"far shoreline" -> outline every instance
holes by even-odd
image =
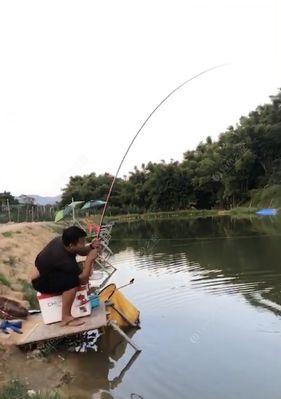
[[[106,222],[115,221],[121,223],[141,221],[147,221],[164,219],[177,218],[187,218],[187,219],[211,217],[229,216],[244,217],[258,217],[255,212],[260,208],[248,207],[239,207],[228,210],[222,210],[216,209],[204,210],[192,209],[175,211],[157,212],[136,213],[132,214],[125,214],[109,216],[105,218]],[[95,222],[97,222],[99,218],[95,218]]]
[[[234,217],[246,218],[251,217],[258,217],[256,213],[261,207],[238,207],[227,210],[225,209],[200,209],[202,210],[192,209],[172,211],[149,212],[141,213],[122,214],[114,215],[105,215],[104,223],[116,222],[119,223],[128,223],[142,221],[148,221],[178,218],[184,218],[189,219],[213,217],[231,216]],[[60,227],[69,225],[70,219],[66,219],[61,223],[56,223],[52,221],[17,222],[0,223],[0,233],[8,230],[16,230],[17,226],[44,225],[52,229],[56,229],[60,230]],[[78,220],[83,221],[87,220],[99,224],[100,219],[100,215],[91,215],[84,217],[78,217]]]

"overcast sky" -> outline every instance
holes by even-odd
[[[0,0],[0,124],[1,144],[0,167],[0,192],[7,189],[15,195],[26,194],[57,195],[66,184],[70,175],[107,172],[114,173],[130,141],[146,117],[165,95],[183,81],[205,69],[223,63],[230,64],[211,72],[195,80],[172,96],[153,117],[136,141],[125,162],[120,174],[122,176],[143,162],[175,159],[181,160],[184,151],[192,149],[209,135],[215,138],[230,125],[238,122],[240,116],[246,114],[260,104],[269,101],[269,95],[276,93],[281,84],[281,12],[280,1],[267,0],[147,1],[110,1],[59,1],[10,1]]]

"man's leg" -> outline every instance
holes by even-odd
[[[62,319],[61,326],[67,326],[65,325],[76,326],[82,325],[85,323],[79,319],[74,319],[72,315],[71,314],[71,308],[74,301],[77,289],[78,288],[73,288],[62,293]]]

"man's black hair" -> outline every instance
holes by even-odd
[[[71,227],[64,229],[62,236],[63,245],[68,246],[71,244],[76,244],[79,240],[80,238],[85,237],[87,236],[86,232],[82,229],[79,227],[75,226],[71,226]]]

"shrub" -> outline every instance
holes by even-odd
[[[0,273],[0,284],[2,284],[8,287],[12,286],[11,285],[11,284],[7,279],[4,274]]]
[[[22,280],[21,279],[22,289],[22,290],[24,294],[24,299],[28,301],[30,305],[31,308],[34,309],[38,308],[38,303],[36,291],[35,291],[30,283],[26,281]]]

